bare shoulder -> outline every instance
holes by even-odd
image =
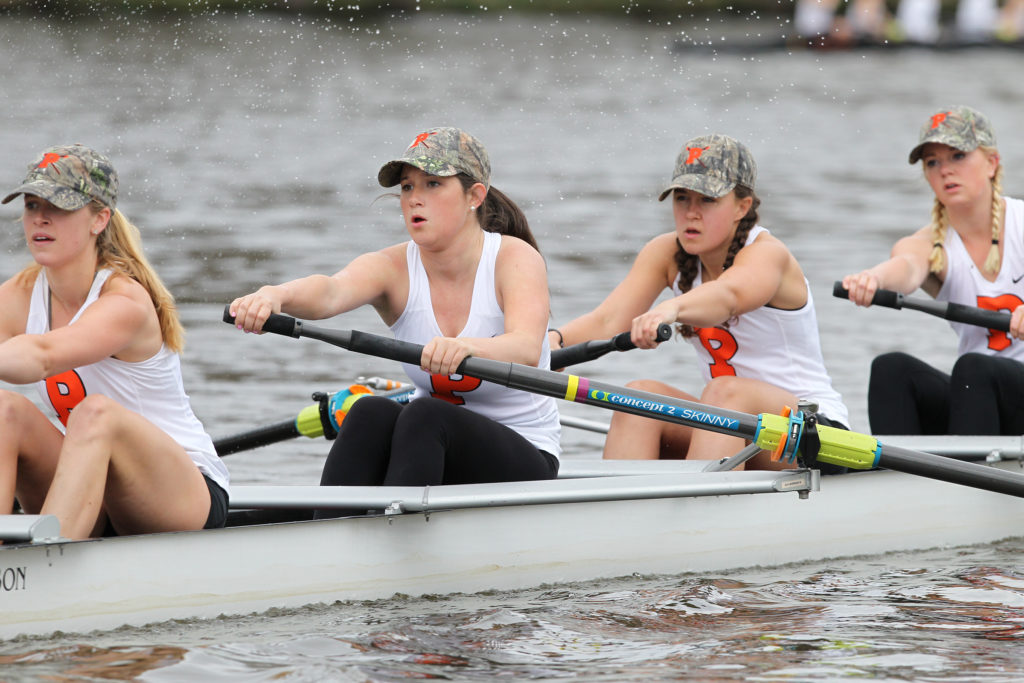
[[[137,281],[126,275],[114,272],[102,286],[97,302],[108,304],[88,309],[83,315],[83,320],[87,314],[91,320],[93,311],[102,312],[103,317],[108,317],[113,313],[114,317],[109,320],[128,329],[153,329],[154,324],[159,329],[156,308],[147,290]]]
[[[933,243],[932,231],[930,225],[926,225],[915,232],[901,238],[893,245],[891,256],[914,254],[926,258],[932,249]]]
[[[141,304],[147,304],[152,307],[152,302],[148,292],[141,284],[129,276],[114,272],[107,280],[104,284],[100,292],[100,296],[120,296]]]
[[[406,255],[408,242],[403,242],[375,251],[364,253],[356,257],[346,266],[335,274],[335,278],[343,279],[354,274],[362,278],[369,277],[389,279],[399,272],[404,272],[407,268],[407,262]]]
[[[543,258],[539,251],[534,248],[524,240],[508,235],[501,235],[501,243],[498,254],[499,259],[513,259],[517,261],[522,260],[528,262],[543,263]]]
[[[0,339],[5,339],[24,332],[28,315],[31,294],[35,278],[26,278],[19,275],[15,275],[0,285]]]
[[[386,267],[390,269],[398,268],[403,270],[406,268],[407,260],[406,256],[408,247],[408,242],[402,242],[385,248],[375,252],[371,252],[365,255],[370,262],[381,267]]]
[[[757,235],[753,241],[740,249],[736,256],[736,263],[740,263],[754,259],[761,261],[771,260],[780,263],[795,259],[784,242],[780,239],[765,230]]]
[[[673,231],[657,235],[649,240],[641,249],[641,253],[646,252],[656,255],[671,257],[674,255],[677,249],[677,234]]]

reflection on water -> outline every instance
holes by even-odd
[[[989,114],[999,133],[1009,195],[1024,193],[1024,137],[1015,133],[1024,81],[994,75],[1017,72],[1019,54],[997,51],[708,54],[671,49],[680,32],[705,30],[686,22],[626,23],[604,18],[485,14],[448,17],[419,13],[355,25],[289,15],[124,17],[123,21],[68,24],[37,18],[0,17],[0,57],[7,66],[0,143],[3,184],[12,188],[35,153],[53,143],[82,142],[109,152],[121,172],[124,212],[143,228],[146,249],[180,302],[189,335],[184,376],[197,413],[216,437],[293,417],[316,390],[338,390],[359,376],[399,376],[397,365],[304,340],[240,334],[220,321],[223,304],[265,282],[335,270],[359,253],[404,239],[398,208],[375,183],[376,170],[424,126],[457,125],[475,132],[490,148],[495,183],[525,208],[548,262],[555,324],[595,305],[625,273],[638,248],[651,236],[671,228],[670,209],[655,198],[684,139],[714,130],[748,141],[758,162],[763,224],[784,240],[801,260],[816,298],[826,362],[858,430],[867,431],[865,400],[867,364],[879,351],[913,348],[928,361],[949,368],[956,342],[944,322],[911,311],[859,310],[831,296],[832,281],[881,259],[896,237],[926,222],[931,198],[918,169],[904,161],[923,117],[942,104],[968,102]],[[406,677],[555,677],[581,671],[618,680],[652,680],[660,677],[798,679],[849,676],[950,679],[963,670],[976,680],[1009,680],[1023,671],[1006,644],[1020,637],[1019,545],[1010,544],[955,552],[722,577],[647,578],[518,593],[335,606],[199,625],[177,623],[98,637],[93,651],[76,638],[8,643],[2,650],[4,678],[51,675],[169,679],[233,676],[391,680]],[[227,460],[235,482],[315,483],[328,445],[305,439],[232,456]],[[689,346],[673,340],[657,351],[616,354],[578,368],[584,376],[619,384],[646,375],[696,390],[700,380]],[[0,275],[9,276],[27,260],[13,205],[0,208],[10,228],[0,242]],[[597,434],[565,430],[566,457],[593,457],[602,442]],[[371,310],[333,320],[334,326],[384,332]],[[565,414],[607,420],[592,406],[562,405]]]
[[[323,605],[256,616],[191,623],[171,623],[90,636],[91,647],[63,638],[9,643],[0,659],[5,675],[25,680],[55,672],[98,679],[186,680],[219,676],[257,679],[385,681],[413,678],[485,679],[498,674],[512,679],[578,677],[590,680],[831,680],[851,677],[902,680],[1015,681],[1024,675],[1024,666],[1017,652],[1024,620],[1024,573],[1015,567],[1024,548],[1019,541],[957,551],[945,550],[739,572],[712,577],[638,577],[520,591]],[[177,647],[153,647],[152,642],[174,642]]]

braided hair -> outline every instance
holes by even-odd
[[[760,204],[760,200],[756,195],[753,190],[741,185],[736,185],[733,191],[738,199],[744,199],[751,196],[753,200],[750,208],[744,217],[740,220],[724,261],[723,270],[728,269],[732,264],[736,255],[745,244],[750,231],[757,223],[759,219],[757,210]],[[677,282],[680,293],[685,293],[691,290],[700,267],[700,256],[687,253],[676,238],[677,249],[673,257],[679,273]],[[681,322],[677,327],[679,333],[685,338],[691,338],[696,332],[694,326]]]

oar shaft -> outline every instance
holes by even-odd
[[[991,310],[949,302],[942,302],[920,298],[909,297],[897,292],[885,289],[876,291],[871,304],[896,309],[907,308],[955,322],[973,325],[993,330],[1008,331],[1011,318],[1010,314],[1003,311]],[[842,285],[841,281],[835,281],[832,294],[838,298],[849,299],[849,293]]]
[[[1024,497],[1024,477],[1016,473],[936,455],[882,444],[878,463],[880,467],[991,491],[1017,496]]]
[[[245,450],[252,449],[301,436],[294,419],[286,421],[216,440],[213,444],[218,455],[223,456]]]

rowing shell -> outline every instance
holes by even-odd
[[[208,530],[73,541],[45,538],[54,531],[47,518],[0,516],[0,537],[36,536],[35,541],[0,546],[0,637],[86,631],[178,619],[239,615],[312,604],[407,595],[466,593],[643,574],[705,572],[868,554],[990,542],[1020,534],[1024,499],[892,471],[871,471],[821,478],[815,470],[705,472],[701,462],[566,461],[562,478],[552,481],[425,487],[234,486],[232,492],[233,516],[244,511],[361,505],[388,510],[388,514],[325,520],[281,521]],[[1019,469],[1018,462],[1003,459],[990,466]]]

